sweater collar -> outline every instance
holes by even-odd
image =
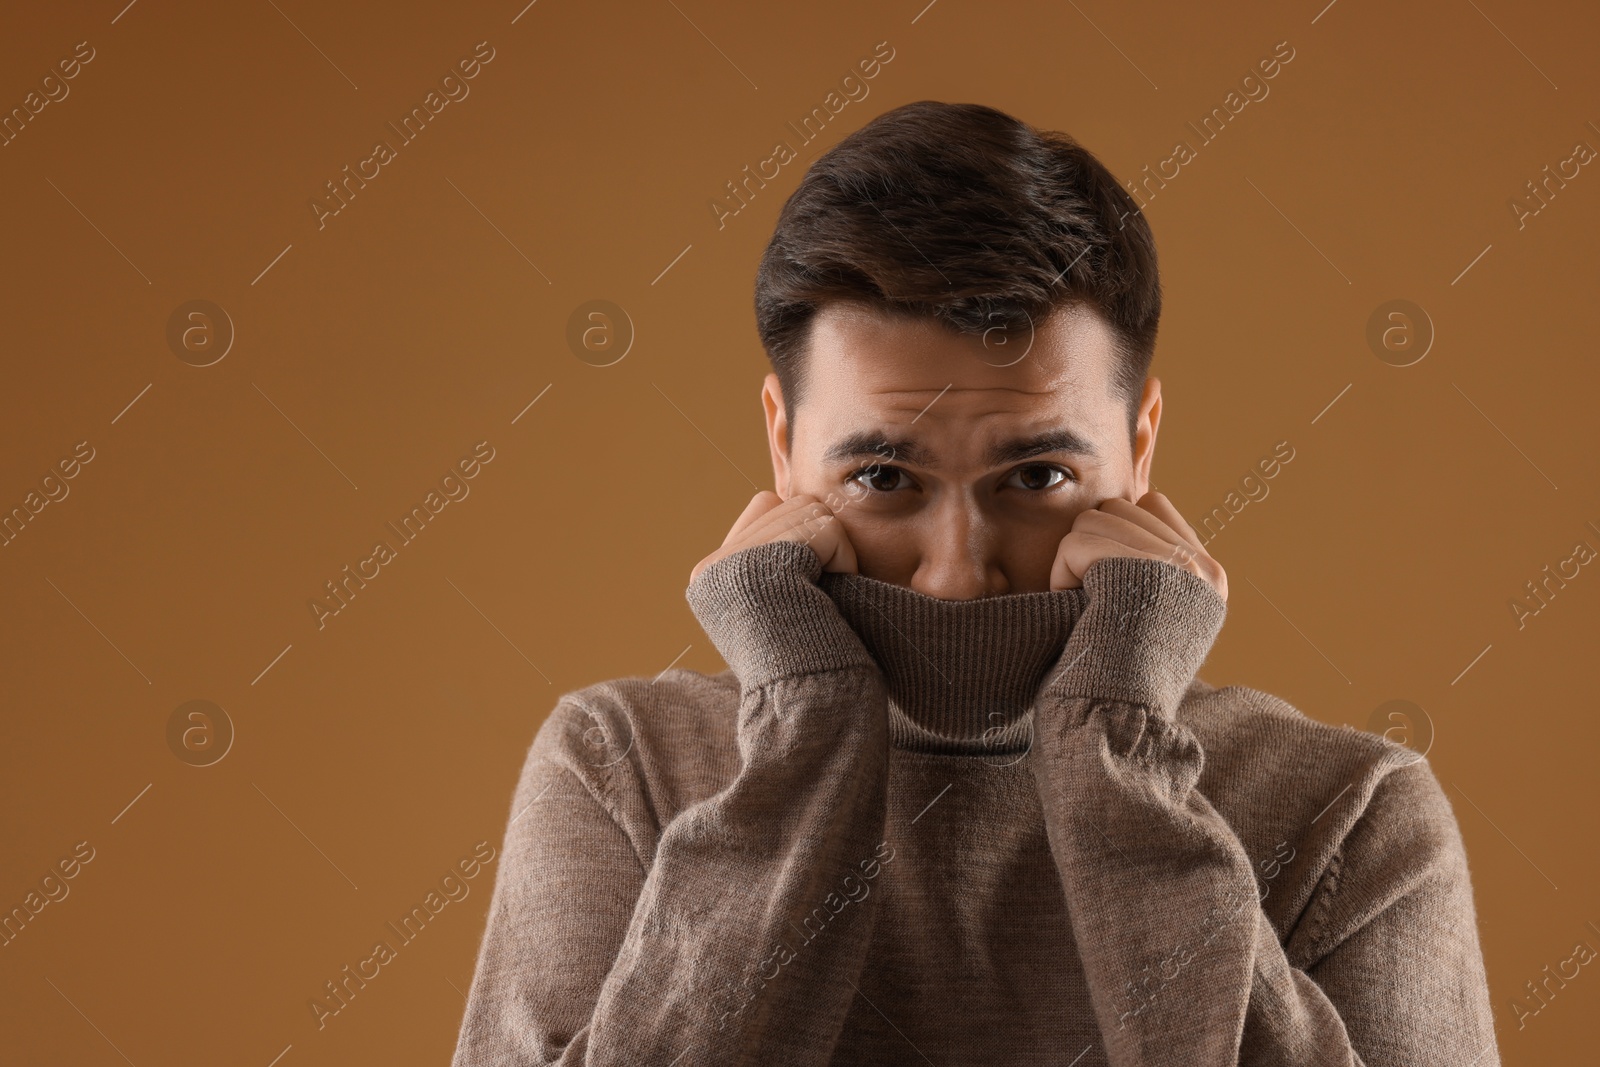
[[[1085,589],[1005,594],[971,600],[942,600],[905,587],[853,573],[823,572],[818,581],[882,669],[888,686],[890,743],[900,749],[941,754],[991,755],[1011,763],[1030,746],[1031,705],[1047,673],[1058,660],[1088,598]]]

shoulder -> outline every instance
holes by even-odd
[[[1431,763],[1422,754],[1377,734],[1314,719],[1280,697],[1244,686],[1214,687],[1195,679],[1179,707],[1179,721],[1193,731],[1206,757],[1198,788],[1232,826],[1254,861],[1280,847],[1302,857],[1295,872],[1308,896],[1314,884],[1324,899],[1337,894],[1341,879],[1357,878],[1371,907],[1396,899],[1424,880],[1455,884],[1466,883],[1466,858],[1455,811]]]
[[[709,675],[687,669],[670,669],[655,677],[629,676],[603,681],[562,693],[535,735],[535,747],[542,755],[572,765],[575,769],[608,767],[642,752],[670,760],[672,754],[693,743],[715,745],[725,737],[730,741],[740,688],[731,670]]]
[[[556,764],[580,781],[638,841],[652,845],[655,836],[684,807],[718,791],[739,765],[735,731],[740,683],[730,669],[710,675],[686,669],[670,669],[656,676],[626,676],[562,692],[535,733],[526,766]]]
[[[1383,777],[1401,767],[1417,763],[1428,766],[1417,752],[1375,733],[1317,720],[1278,696],[1245,686],[1214,687],[1196,678],[1187,689],[1177,712],[1178,720],[1195,734],[1205,753],[1207,779],[1233,780],[1259,791],[1275,790],[1293,782],[1297,791],[1329,784],[1344,784],[1363,779]]]

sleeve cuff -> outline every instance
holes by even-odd
[[[1089,600],[1061,655],[1042,687],[1041,694],[1058,699],[1083,698],[1140,704],[1169,720],[1209,652],[1226,617],[1226,602],[1208,582],[1191,572],[1165,560],[1127,556],[1103,558],[1090,566],[1082,579]]]
[[[811,547],[796,541],[777,541],[748,546],[706,567],[686,588],[685,597],[703,629],[747,691],[785,677],[862,666],[877,667],[864,644],[817,581],[822,572],[822,563]]]

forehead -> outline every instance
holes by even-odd
[[[1110,392],[1115,355],[1113,330],[1096,310],[1081,304],[1057,309],[1031,330],[984,336],[959,334],[932,320],[892,315],[854,303],[833,303],[820,310],[813,323],[802,417],[795,419],[797,436],[810,423],[810,443],[819,449],[838,436],[878,428],[897,428],[921,437],[943,437],[947,452],[979,437],[985,440],[1066,425],[1082,434],[1109,440],[1124,420],[1123,404]]]

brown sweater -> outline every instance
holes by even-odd
[[[1195,677],[1224,620],[1226,603],[1201,579],[1165,561],[1120,557],[1093,564],[1080,589],[947,602],[865,576],[827,573],[807,545],[782,541],[746,548],[707,567],[685,591],[692,610],[731,669],[709,677],[686,669],[610,681],[564,694],[536,735],[517,786],[454,1065],[910,1065],[1489,1067],[1499,1064],[1466,857],[1452,808],[1425,759],[1376,735],[1313,721],[1280,699],[1242,686],[1214,688]]]

